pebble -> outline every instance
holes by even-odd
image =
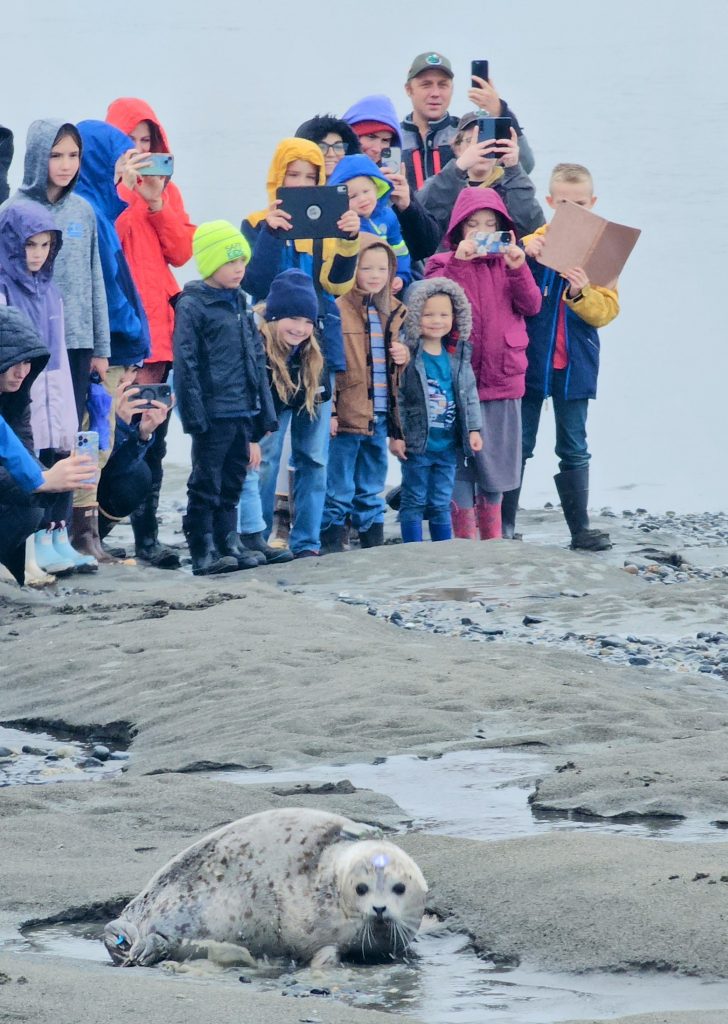
[[[541,617],[529,615],[525,615],[523,618],[522,623],[525,626],[540,624],[544,621]]]
[[[0,746],[0,757],[10,757],[14,755],[14,751],[4,746]]]
[[[92,756],[101,761],[109,760],[111,752],[109,748],[103,745],[95,745],[92,750]]]
[[[31,755],[36,756],[44,757],[51,752],[46,749],[39,748],[28,745],[23,745],[21,749],[22,753]]]
[[[629,657],[629,663],[634,666],[646,666],[651,664],[651,659],[647,657],[639,655]]]

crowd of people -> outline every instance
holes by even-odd
[[[130,517],[137,559],[161,569],[180,566],[179,550],[158,540],[158,510],[169,420],[173,405],[193,443],[183,528],[195,574],[215,574],[331,552],[382,545],[389,451],[401,462],[401,485],[386,496],[398,513],[403,542],[421,542],[426,521],[431,540],[513,538],[524,466],[534,451],[543,401],[553,398],[559,471],[555,478],[573,549],[602,550],[610,537],[588,525],[587,403],[596,396],[600,328],[619,313],[617,291],[593,285],[578,265],[560,275],[538,262],[548,226],[530,176],[535,158],[518,120],[489,79],[472,77],[468,97],[474,109],[458,118],[450,113],[454,71],[447,57],[433,51],[414,58],[404,84],[412,110],[401,122],[388,96],[367,95],[343,113],[312,116],[276,146],[267,175],[268,204],[243,218],[239,228],[219,218],[192,225],[176,182],[154,156],[173,152],[158,116],[144,100],[123,97],[110,104],[104,121],[37,120],[28,130],[22,185],[8,198],[7,173],[13,154],[13,133],[0,126],[0,419],[0,560],[20,583],[42,585],[67,572],[92,572],[121,555],[106,538],[116,522]],[[346,187],[345,205],[329,238],[303,238],[278,190],[303,186]],[[591,209],[595,201],[591,172],[579,163],[561,163],[552,171],[546,203],[552,209],[567,201]],[[180,288],[172,270],[194,258],[200,278]],[[492,117],[511,119],[506,137],[488,138]]]

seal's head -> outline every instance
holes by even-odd
[[[418,866],[407,854],[394,844],[383,841],[369,840],[337,845],[335,874],[342,910],[351,924],[357,924],[355,936],[343,954],[368,961],[388,958],[401,955],[411,943],[420,925],[424,913],[427,884]]]

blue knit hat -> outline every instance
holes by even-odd
[[[270,321],[291,317],[304,317],[316,323],[319,313],[318,299],[311,278],[301,270],[293,268],[276,275],[272,283],[265,304],[265,319]]]

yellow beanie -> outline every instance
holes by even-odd
[[[241,258],[249,262],[251,254],[250,246],[240,231],[227,221],[218,220],[199,224],[193,236],[193,254],[202,279],[208,278],[226,263]]]

